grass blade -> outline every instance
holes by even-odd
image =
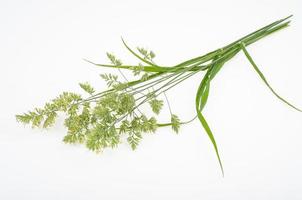
[[[113,68],[123,69],[132,70],[133,67],[135,67],[135,65],[121,65],[115,66],[117,65],[102,64],[98,64],[93,62],[86,59],[83,59],[83,60],[96,66],[102,67]],[[143,66],[142,71],[149,72],[167,72],[171,71],[171,67],[158,67],[151,65],[153,66],[149,65],[151,66]],[[193,71],[192,69],[191,71]]]
[[[216,155],[218,159],[222,174],[224,177],[224,171],[221,159],[219,153],[217,145],[213,134],[206,120],[199,109],[197,107],[197,114],[198,118],[200,121],[211,141],[214,147]]]
[[[200,85],[197,92],[196,99],[196,106],[197,116],[202,125],[211,141],[213,145],[216,155],[218,159],[222,174],[224,177],[224,172],[222,162],[219,154],[217,145],[213,134],[205,118],[202,114],[202,112],[201,112],[205,105],[207,101],[209,93],[210,85],[210,75],[213,68],[210,68],[207,72],[200,84]]]
[[[136,57],[143,62],[145,62],[145,63],[155,67],[160,67],[151,62],[143,58],[133,51],[126,43],[123,39],[124,38],[121,38],[124,45],[130,53],[134,55]]]
[[[276,92],[270,85],[263,74],[255,63],[245,47],[245,44],[243,43],[241,43],[241,46],[244,53],[247,58],[257,73],[266,85],[276,97],[282,101],[289,106],[300,112],[302,112],[302,110],[298,108],[292,104],[290,103],[282,97],[277,93]]]

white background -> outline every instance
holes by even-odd
[[[82,57],[98,62],[107,62],[105,51],[114,52],[126,63],[136,63],[135,59],[127,53],[120,40],[121,35],[133,47],[142,46],[152,49],[157,53],[156,63],[168,66],[213,50],[280,18],[293,14],[292,23],[290,27],[260,41],[248,48],[257,63],[273,86],[279,93],[298,106],[302,106],[301,78],[302,68],[301,64],[302,6],[300,0],[224,1],[195,1],[191,0],[181,1],[100,1],[26,1],[0,0],[0,89],[1,93],[0,116],[0,199],[6,200],[19,199],[55,199],[59,200],[102,199],[127,199],[131,200],[148,199],[202,199],[206,200],[227,199],[237,200],[248,199],[302,199],[302,162],[301,158],[302,146],[302,114],[288,107],[273,96],[260,80],[242,53],[227,63],[212,84],[210,98],[204,113],[215,134],[225,169],[225,178],[221,175],[212,145],[198,121],[182,127],[179,135],[174,134],[169,128],[159,129],[156,134],[146,135],[136,151],[132,152],[127,144],[121,144],[117,149],[105,151],[101,154],[96,154],[81,146],[63,144],[62,139],[66,131],[63,127],[62,117],[50,131],[34,130],[16,122],[14,115],[31,109],[36,106],[40,106],[63,91],[72,91],[79,92],[78,82],[89,81],[99,90],[106,89],[98,75],[110,70],[95,67],[83,61]],[[185,121],[195,115],[194,101],[196,90],[203,74],[199,74],[168,93],[174,111]],[[168,116],[166,109],[162,114]]]

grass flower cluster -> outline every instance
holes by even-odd
[[[124,65],[121,60],[116,57],[111,53],[107,53],[110,64],[98,64],[85,60],[97,66],[113,68],[119,70],[120,76],[108,73],[99,75],[106,82],[108,89],[100,92],[96,91],[88,82],[78,84],[88,95],[84,97],[75,93],[65,92],[49,102],[42,108],[37,108],[32,111],[16,116],[18,121],[35,127],[50,128],[54,123],[59,113],[62,112],[66,114],[65,125],[68,131],[64,138],[64,142],[73,144],[78,143],[85,144],[88,149],[98,152],[108,147],[116,147],[124,138],[130,145],[132,149],[136,148],[144,134],[153,133],[159,128],[169,126],[176,133],[178,133],[181,125],[192,121],[183,122],[171,109],[166,92],[192,76],[200,72],[204,72],[204,76],[200,83],[196,93],[195,105],[196,111],[196,117],[200,122],[212,143],[222,171],[223,172],[222,164],[214,136],[202,112],[207,102],[210,89],[211,82],[227,61],[233,58],[238,52],[243,51],[252,66],[261,79],[278,98],[296,110],[301,111],[276,93],[270,85],[247,51],[246,47],[267,36],[288,26],[290,16],[272,23],[225,46],[198,57],[183,62],[173,66],[164,66],[156,64],[154,60],[156,56],[154,52],[143,48],[131,49],[123,39],[122,41],[125,47],[130,53],[138,59],[138,64],[134,65]],[[165,104],[168,108],[171,114],[167,123],[160,123],[156,118],[160,113]],[[130,82],[121,70],[131,70],[136,79]],[[146,106],[142,109],[142,105],[148,105],[153,114],[146,112]]]

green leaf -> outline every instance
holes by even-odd
[[[198,88],[196,96],[196,106],[197,104],[199,108],[201,112],[202,111],[207,102],[209,93],[210,82],[209,77],[210,79],[211,69],[209,69],[202,80]]]
[[[130,53],[134,55],[136,57],[143,62],[146,62],[144,63],[148,64],[152,66],[158,67],[160,67],[151,62],[143,58],[133,51],[126,43],[123,39],[122,37],[122,41],[124,45]]]
[[[216,62],[216,60],[214,60],[215,64],[213,66],[213,70],[212,68],[211,73],[210,77],[211,75],[210,79],[212,80],[221,69],[223,66],[225,62],[219,61]],[[216,58],[219,59],[219,57]]]
[[[162,67],[151,65],[144,65],[143,69],[142,70],[146,72],[172,72],[173,68],[169,67]],[[123,69],[132,70],[134,66],[132,65],[120,65],[120,66],[105,64],[98,64],[93,62],[86,59],[82,59],[85,61],[96,66],[103,67],[112,68],[116,68]],[[195,69],[191,69],[190,71],[195,71]]]
[[[244,53],[247,58],[255,70],[262,80],[275,96],[289,106],[300,112],[302,112],[302,110],[298,108],[292,104],[290,103],[278,94],[270,85],[263,74],[257,66],[250,55],[245,47],[245,44],[243,43],[241,43],[241,46]]]
[[[200,84],[200,85],[197,92],[196,99],[196,110],[198,118],[206,132],[212,143],[217,157],[219,162],[220,167],[223,175],[224,175],[223,165],[222,164],[219,153],[217,145],[213,134],[206,120],[202,114],[201,112],[205,105],[208,98],[209,91],[210,85],[210,79],[211,69],[213,69],[214,68],[210,68],[207,72]]]
[[[222,174],[223,176],[224,174],[224,172],[222,163],[219,153],[217,145],[213,134],[206,120],[198,108],[197,110],[197,114],[198,118],[200,121],[205,130],[211,141],[214,147],[216,155],[218,159]]]

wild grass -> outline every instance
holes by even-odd
[[[111,64],[97,64],[91,61],[87,60],[86,61],[100,67],[107,67],[119,70],[121,80],[118,75],[110,74],[101,74],[100,77],[107,83],[108,89],[103,91],[98,92],[88,83],[80,83],[80,87],[87,93],[87,97],[71,92],[65,92],[56,98],[45,104],[44,108],[36,108],[32,111],[19,115],[15,115],[18,121],[37,127],[47,128],[53,125],[59,112],[63,112],[67,114],[65,121],[65,125],[68,131],[63,140],[67,143],[84,143],[90,150],[98,152],[108,147],[115,147],[121,142],[123,137],[126,137],[133,150],[139,143],[144,133],[151,133],[155,132],[157,128],[169,126],[178,134],[181,125],[190,123],[197,117],[213,145],[222,172],[223,174],[223,167],[216,141],[208,123],[202,112],[207,102],[211,86],[211,82],[223,67],[225,63],[234,57],[238,52],[243,51],[245,56],[261,79],[264,83],[276,97],[291,107],[301,112],[301,110],[290,103],[280,96],[270,85],[265,77],[248,52],[247,47],[252,44],[265,37],[289,26],[291,16],[274,22],[235,41],[223,47],[210,52],[204,55],[187,60],[173,66],[164,66],[156,64],[154,60],[155,56],[155,52],[142,48],[132,49],[122,38],[122,43],[131,55],[135,56],[140,63],[136,65],[128,64],[124,65],[121,60],[117,59],[113,54],[107,53]],[[196,116],[189,121],[181,121],[179,117],[174,113],[171,107],[167,95],[164,93],[187,79],[202,71],[205,73],[196,92],[195,106],[196,110]],[[165,101],[170,112],[169,121],[165,123],[161,123],[157,121],[156,116],[160,114]],[[136,80],[129,81],[121,70],[131,70]],[[143,104],[149,104],[154,116],[150,116],[146,110],[142,110]]]

